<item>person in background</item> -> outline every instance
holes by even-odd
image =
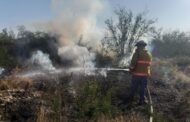
[[[147,84],[148,78],[150,75],[150,67],[152,59],[151,55],[146,48],[147,44],[142,40],[141,40],[137,42],[135,46],[137,47],[134,54],[133,54],[130,66],[129,68],[132,73],[133,77],[132,75],[131,91],[130,100],[133,100],[135,94],[138,90],[138,88],[140,88],[139,91],[140,91],[139,94],[140,96],[139,105],[147,104],[146,100],[145,99],[145,91],[147,87]]]

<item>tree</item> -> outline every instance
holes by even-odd
[[[131,11],[124,8],[118,8],[120,9],[116,9],[115,12],[117,19],[116,23],[114,22],[112,18],[106,20],[105,23],[107,27],[108,33],[106,33],[104,38],[102,41],[103,49],[115,52],[119,58],[125,56],[123,55],[131,53],[134,46],[134,42],[142,37],[144,37],[153,32],[154,32],[154,28],[153,25],[155,22],[155,20],[147,19],[146,18],[146,12],[143,12],[138,14],[134,16],[134,15]]]
[[[186,56],[190,56],[190,50],[189,52],[190,44],[190,35],[188,35],[188,33],[177,31],[172,31],[170,32],[160,33],[159,32],[157,37],[156,35],[152,41],[152,44],[154,48],[153,49],[153,55],[160,58],[169,58]]]
[[[1,33],[0,34],[0,67],[2,67],[8,70],[10,70],[16,66],[17,64],[17,62],[15,58],[13,49],[14,45],[14,40],[15,42],[13,31],[9,31],[8,33],[7,29],[3,29]]]

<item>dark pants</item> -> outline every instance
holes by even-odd
[[[131,96],[132,100],[135,94],[138,90],[139,87],[139,92],[140,98],[139,102],[142,103],[145,101],[145,91],[147,87],[147,83],[148,79],[147,81],[148,77],[146,76],[134,76],[132,77],[131,90]]]

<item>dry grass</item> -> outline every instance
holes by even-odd
[[[174,73],[173,77],[174,81],[179,81],[183,83],[190,83],[190,77],[183,72],[181,71],[177,71],[179,72]]]
[[[28,78],[18,77],[17,75],[22,70],[18,69],[11,73],[11,75],[0,80],[0,90],[15,89],[23,89],[27,90],[32,88],[34,90],[28,90],[30,91],[37,96],[43,101],[40,105],[40,107],[35,112],[35,118],[36,122],[51,122],[58,121],[62,122],[75,121],[80,121],[81,119],[70,117],[74,114],[70,106],[73,104],[74,106],[76,101],[72,101],[70,100],[75,100],[68,94],[70,93],[66,90],[68,86],[67,87],[68,84],[64,82],[60,84],[56,85],[54,81],[58,80],[62,81],[66,81],[70,80],[70,77],[66,78],[56,79],[50,81],[52,82],[44,82],[45,90],[38,91],[35,86],[35,84],[32,79]],[[92,119],[87,121],[89,122],[146,122],[146,120],[145,116],[140,114],[141,113],[129,113],[129,115],[121,115],[114,118],[111,118],[107,116],[102,116],[95,120]],[[66,106],[63,107],[61,103],[65,103]],[[60,94],[61,96],[59,99],[57,98]],[[71,101],[71,104],[66,102]],[[68,108],[68,110],[63,111],[63,110]],[[42,81],[46,81],[46,79],[44,80],[39,80]],[[59,102],[61,98],[62,102]],[[61,97],[63,96],[64,98]]]
[[[122,115],[117,117],[113,119],[111,119],[105,116],[101,116],[97,121],[98,122],[147,122],[148,120],[144,117],[146,116],[142,115],[139,113],[138,113],[133,112],[127,115]]]
[[[49,122],[47,118],[48,118],[44,107],[42,107],[42,105],[37,113],[37,118],[36,122]]]
[[[28,78],[13,77],[8,77],[2,80],[0,80],[0,90],[15,89],[23,89],[27,90],[32,84],[32,80]]]
[[[18,69],[14,69],[16,70],[12,71],[10,75],[0,80],[0,90],[15,89],[23,89],[27,90],[31,85],[32,87],[32,79],[28,78],[20,77],[19,78],[16,74],[22,70]]]

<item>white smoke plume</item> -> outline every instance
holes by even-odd
[[[0,68],[0,76],[5,70],[5,69],[1,67]]]
[[[102,10],[104,5],[103,4],[101,1],[102,0],[52,0],[52,2],[53,8],[55,13],[56,11],[57,16],[54,20],[49,23],[49,29],[56,33],[60,35],[60,44],[63,45],[71,44],[74,42],[78,41],[81,35],[84,35],[84,40],[97,41],[101,34],[99,30],[99,28],[97,28],[96,23],[98,13]]]
[[[88,65],[93,63],[94,55],[93,53],[89,52],[87,48],[84,46],[78,46],[77,44],[79,41],[81,36],[83,37],[82,42],[87,45],[85,46],[91,47],[93,51],[97,51],[99,47],[100,43],[100,41],[103,37],[103,33],[102,29],[97,26],[97,18],[98,14],[102,12],[107,4],[106,1],[100,0],[52,0],[52,8],[55,15],[55,18],[51,21],[44,24],[44,23],[39,26],[42,29],[50,32],[59,36],[59,54],[64,61],[64,59],[68,60],[69,59],[73,61],[74,59],[74,65],[79,65],[77,66],[82,67],[84,62]]]
[[[34,52],[33,53],[29,61],[29,64],[36,68],[43,70],[55,70],[55,68],[52,64],[51,60],[49,59],[49,55],[42,52],[43,51],[38,50]]]
[[[72,62],[73,66],[77,67],[78,66],[85,68],[91,68],[95,67],[93,62],[95,59],[95,54],[91,52],[89,52],[87,48],[76,45],[72,45],[74,46],[65,46],[61,48],[59,48],[58,52],[62,59],[63,60],[73,61]]]

